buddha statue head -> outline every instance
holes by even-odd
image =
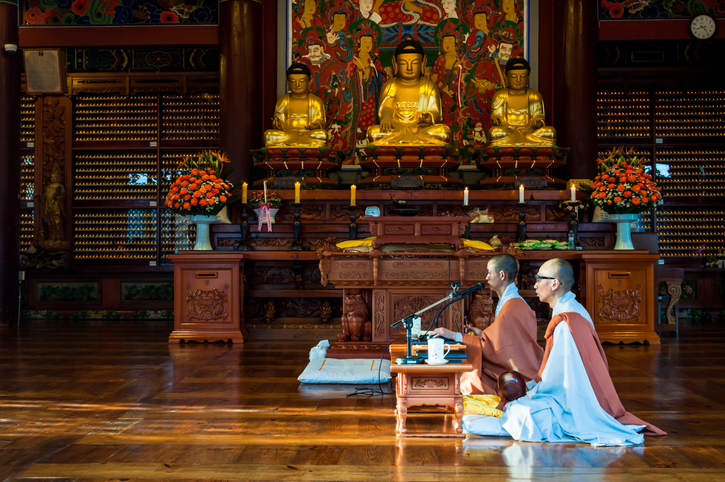
[[[526,88],[529,82],[530,72],[531,70],[530,65],[526,59],[522,58],[510,58],[506,64],[505,70],[506,70],[507,87],[515,91],[520,91]]]
[[[286,71],[287,80],[291,94],[295,97],[306,96],[309,92],[311,73],[310,69],[306,64],[299,62],[294,62]]]
[[[396,76],[405,81],[417,81],[422,75],[422,71],[425,54],[424,50],[421,44],[415,40],[411,39],[406,39],[399,43],[395,50],[394,61],[394,65],[396,69]]]

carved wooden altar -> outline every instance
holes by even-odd
[[[460,280],[465,288],[486,279],[488,259],[501,251],[483,252],[458,251],[454,253],[439,253],[407,251],[384,253],[377,250],[367,253],[352,253],[324,250],[319,253],[322,285],[330,283],[346,291],[353,289],[360,290],[370,309],[372,320],[372,343],[337,343],[327,354],[332,357],[358,357],[375,353],[381,345],[404,335],[403,327],[390,328],[391,324],[407,315],[436,301],[446,295],[451,282]],[[657,317],[655,291],[654,266],[660,256],[643,251],[529,251],[511,250],[521,263],[539,263],[556,257],[567,259],[577,267],[578,299],[592,316],[599,337],[602,342],[625,343],[637,342],[659,344],[660,340],[654,329]],[[455,331],[462,331],[465,305],[460,302],[451,306],[439,321],[439,325]],[[529,301],[536,297],[533,287],[533,276],[527,276],[526,282],[520,278],[518,284],[522,296]],[[434,316],[435,308],[422,315],[422,326],[426,328]]]
[[[488,259],[494,252],[480,252],[458,251],[454,253],[418,252],[383,253],[379,251],[367,253],[349,253],[325,251],[321,253],[320,268],[323,286],[331,283],[345,292],[360,290],[370,309],[372,321],[372,339],[370,343],[358,342],[338,343],[328,352],[328,356],[345,357],[357,357],[381,351],[391,341],[397,338],[405,338],[405,330],[402,325],[391,329],[391,324],[445,297],[450,291],[450,283],[460,281],[463,289],[486,280]],[[460,300],[444,310],[439,319],[439,325],[455,331],[462,331],[464,322],[464,303]],[[423,329],[431,325],[439,306],[421,314]]]
[[[242,278],[243,272],[242,255],[238,253],[200,252],[190,251],[183,254],[170,255],[169,259],[174,263],[174,330],[169,337],[169,344],[184,341],[212,342],[219,341],[238,343],[244,343],[241,324],[244,299]]]

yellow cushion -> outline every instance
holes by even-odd
[[[472,240],[461,238],[464,242],[464,248],[470,248],[482,250],[494,250],[494,248],[488,244],[481,241]]]
[[[350,240],[341,242],[336,244],[337,247],[342,249],[346,248],[361,247],[368,247],[372,246],[372,244],[376,237],[370,237],[365,239],[355,240]]]
[[[469,395],[463,396],[464,410],[465,414],[483,415],[496,417],[500,418],[503,412],[496,408],[501,401],[501,397],[494,395],[487,395]]]

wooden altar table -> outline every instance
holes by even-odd
[[[447,295],[451,281],[461,281],[463,289],[485,280],[490,257],[501,252],[471,252],[463,250],[450,253],[397,252],[385,253],[375,250],[368,253],[355,253],[323,251],[320,255],[320,268],[323,286],[329,283],[344,290],[359,289],[370,307],[372,322],[372,343],[384,344],[405,336],[402,326],[391,329],[391,324]],[[578,264],[578,298],[592,317],[601,342],[626,343],[637,342],[659,344],[660,340],[655,328],[657,316],[654,268],[660,257],[643,250],[627,251],[602,250],[572,251],[526,251],[514,250],[513,254],[521,261],[544,261],[554,258],[563,258]],[[462,332],[464,317],[464,302],[459,302],[450,306],[441,317],[439,325],[458,332]],[[354,344],[345,345],[337,343],[331,353],[348,351],[349,357],[358,357]],[[424,328],[428,326],[437,309],[432,309],[422,315]],[[535,298],[533,287],[519,290],[524,298]],[[365,350],[370,353],[369,345]]]

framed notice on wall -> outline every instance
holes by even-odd
[[[23,49],[25,67],[27,92],[32,94],[35,93],[64,93],[67,91],[66,84],[66,67],[65,50],[61,49]]]

